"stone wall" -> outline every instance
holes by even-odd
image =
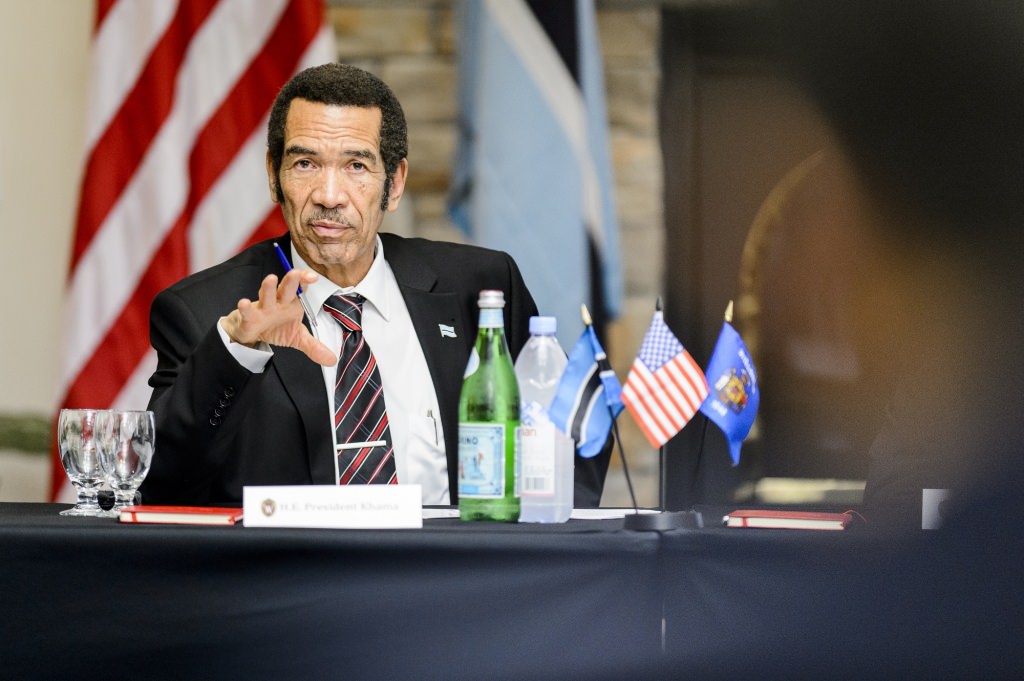
[[[458,45],[457,22],[458,0],[433,0],[383,3],[354,0],[330,0],[329,17],[335,31],[339,60],[360,66],[377,74],[394,88],[407,114],[410,137],[410,180],[401,208],[384,226],[388,231],[437,239],[463,241],[466,237],[449,222],[445,207],[456,143]],[[641,341],[663,281],[663,247],[662,170],[658,133],[657,102],[659,83],[658,45],[660,13],[655,4],[597,3],[600,40],[605,59],[606,91],[625,284],[625,312],[612,329],[607,349],[620,378],[624,379]],[[620,426],[640,503],[655,503],[657,490],[649,474],[656,468],[655,455],[627,415],[622,416]],[[602,503],[623,503],[621,478],[617,470]]]

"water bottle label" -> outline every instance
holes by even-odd
[[[481,308],[479,318],[479,327],[484,328],[504,328],[503,310],[499,308]]]
[[[485,498],[492,499],[505,497],[505,424],[485,424],[459,424],[459,438],[458,454],[459,458],[458,485],[460,498]]]
[[[553,497],[555,493],[555,426],[544,418],[542,422],[532,425],[523,425],[520,429],[520,448],[522,475],[521,496],[526,497]]]

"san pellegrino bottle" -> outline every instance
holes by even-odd
[[[530,320],[530,338],[515,361],[515,370],[520,390],[521,404],[521,420],[519,444],[521,474],[520,479],[521,508],[520,522],[565,522],[570,518],[573,506],[574,484],[574,441],[557,429],[549,418],[548,411],[568,361],[565,353],[556,338],[557,322],[554,317],[533,316]]]
[[[478,335],[467,366],[459,402],[459,417],[458,484],[460,519],[517,522],[520,512],[520,501],[518,491],[518,472],[515,435],[520,421],[520,401],[518,385],[504,331],[503,309],[505,304],[503,291],[482,290],[478,302],[480,310]]]

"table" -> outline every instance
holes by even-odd
[[[1003,499],[985,498],[966,508],[941,531],[890,532],[865,525],[842,532],[721,530],[712,532],[663,535],[659,555],[664,567],[662,589],[666,614],[666,645],[662,658],[644,665],[635,679],[1024,679],[1024,529],[1014,516],[1000,511],[1007,503],[1018,504],[1016,491]]]
[[[115,679],[579,679],[1020,678],[1024,667],[1024,580],[1020,579],[1024,542],[1007,544],[1002,530],[930,533],[895,538],[864,531],[834,533],[769,530],[727,530],[714,525],[722,509],[704,509],[708,529],[642,533],[622,530],[620,520],[572,521],[564,525],[500,525],[429,519],[422,530],[358,531],[126,525],[110,520],[59,517],[59,504],[0,504],[0,678],[68,679],[81,673]]]
[[[73,678],[83,669],[92,677],[110,669],[114,678],[432,679],[491,679],[495,673],[522,679],[558,678],[566,668],[582,679],[605,673],[620,649],[624,658],[659,654],[661,606],[657,587],[657,536],[613,529],[622,521],[577,521],[555,526],[464,523],[457,520],[428,520],[422,530],[370,531],[312,530],[117,524],[116,520],[60,517],[61,505],[0,503],[0,602],[4,616],[0,678]]]

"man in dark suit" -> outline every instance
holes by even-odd
[[[400,105],[388,86],[370,74],[350,66],[330,64],[302,71],[283,88],[272,109],[268,130],[267,171],[272,198],[281,205],[290,233],[276,240],[259,243],[224,263],[184,279],[155,297],[151,312],[151,342],[158,354],[158,366],[150,381],[159,437],[158,452],[142,489],[145,503],[239,503],[244,485],[337,483],[333,418],[335,381],[345,334],[323,305],[330,295],[362,296],[362,332],[379,368],[398,481],[422,484],[425,504],[456,503],[458,401],[463,374],[477,333],[477,294],[486,288],[504,291],[506,332],[513,358],[528,338],[528,319],[538,311],[515,263],[507,254],[476,247],[377,234],[386,213],[396,209],[404,191],[408,169],[406,124]],[[609,456],[576,461],[576,506],[598,505]]]

